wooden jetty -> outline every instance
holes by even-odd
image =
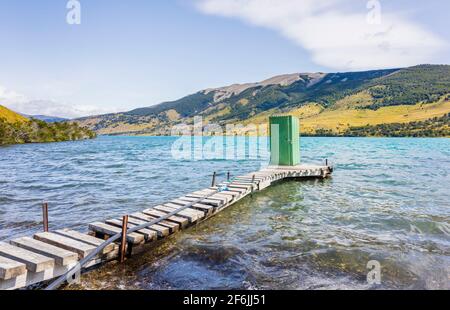
[[[144,245],[160,240],[209,218],[224,209],[234,204],[252,193],[263,190],[278,181],[293,178],[327,178],[332,172],[331,166],[298,165],[294,166],[270,166],[257,172],[237,177],[232,180],[216,185],[214,181],[211,187],[194,192],[162,204],[128,215],[127,230],[147,223],[151,225],[135,232],[122,234],[123,221],[119,218],[89,224],[89,233],[83,233],[68,229],[37,233],[32,237],[24,237],[0,243],[0,289],[18,289],[59,277],[76,267],[82,260],[91,254],[96,253],[92,260],[82,267],[86,269],[118,258],[120,254],[120,241],[106,245],[98,254],[96,251],[109,237],[120,234],[126,237],[126,246],[128,255],[144,250]]]

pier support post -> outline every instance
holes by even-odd
[[[251,180],[252,185],[251,192],[251,197],[253,197],[254,187],[254,185],[256,177],[254,174],[252,177],[252,182]]]
[[[120,263],[123,263],[125,260],[126,251],[127,239],[127,233],[128,219],[128,215],[124,215],[126,216],[123,216],[122,225],[122,234],[120,248],[120,252],[119,259]]]
[[[49,230],[48,213],[48,203],[44,202],[42,205],[43,219],[43,230],[44,232],[48,232]]]
[[[213,173],[212,181],[212,185],[210,186],[215,187],[216,185],[216,172]]]

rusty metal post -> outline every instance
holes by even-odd
[[[212,183],[211,187],[215,187],[216,185],[216,172],[214,172],[213,175],[212,179]]]
[[[126,216],[123,216],[122,225],[122,234],[120,248],[119,259],[120,263],[123,263],[125,260],[126,251],[127,239],[127,233],[128,219],[128,215],[124,215]]]
[[[43,228],[44,232],[48,232],[49,230],[48,213],[48,203],[44,202],[42,205],[43,219]]]

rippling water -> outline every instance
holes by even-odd
[[[335,171],[331,179],[320,181],[284,182],[243,200],[209,220],[184,232],[175,235],[143,254],[132,258],[123,265],[110,264],[83,277],[82,288],[175,289],[329,289],[406,288],[449,289],[450,255],[450,139],[303,138],[301,144],[302,161],[306,163],[322,163],[326,157],[334,163]],[[238,175],[257,170],[261,167],[261,160],[223,161],[178,161],[171,158],[171,145],[175,138],[161,137],[102,137],[91,141],[0,147],[0,241],[31,234],[41,229],[41,201],[49,201],[51,229],[69,227],[85,231],[88,223],[128,214],[208,186],[213,171]],[[367,264],[372,259],[381,263],[381,285],[371,286],[366,282]]]

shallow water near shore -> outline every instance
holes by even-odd
[[[73,288],[130,289],[361,289],[379,288],[449,289],[450,255],[450,139],[356,138],[301,138],[302,163],[322,164],[327,157],[334,165],[335,170],[331,179],[282,182],[239,202],[205,222],[173,236],[142,254],[132,258],[122,265],[111,263],[82,277],[82,285]],[[19,145],[0,148],[0,240],[8,240],[37,232],[42,228],[40,203],[45,200],[50,206],[50,229],[67,227],[85,231],[88,223],[129,214],[209,186],[213,170],[219,172],[219,181],[224,180],[227,170],[235,176],[259,170],[264,162],[260,159],[232,161],[220,160],[174,160],[170,153],[175,137],[100,137],[95,140],[63,143]],[[367,284],[367,262],[377,260],[381,266],[381,285]]]

